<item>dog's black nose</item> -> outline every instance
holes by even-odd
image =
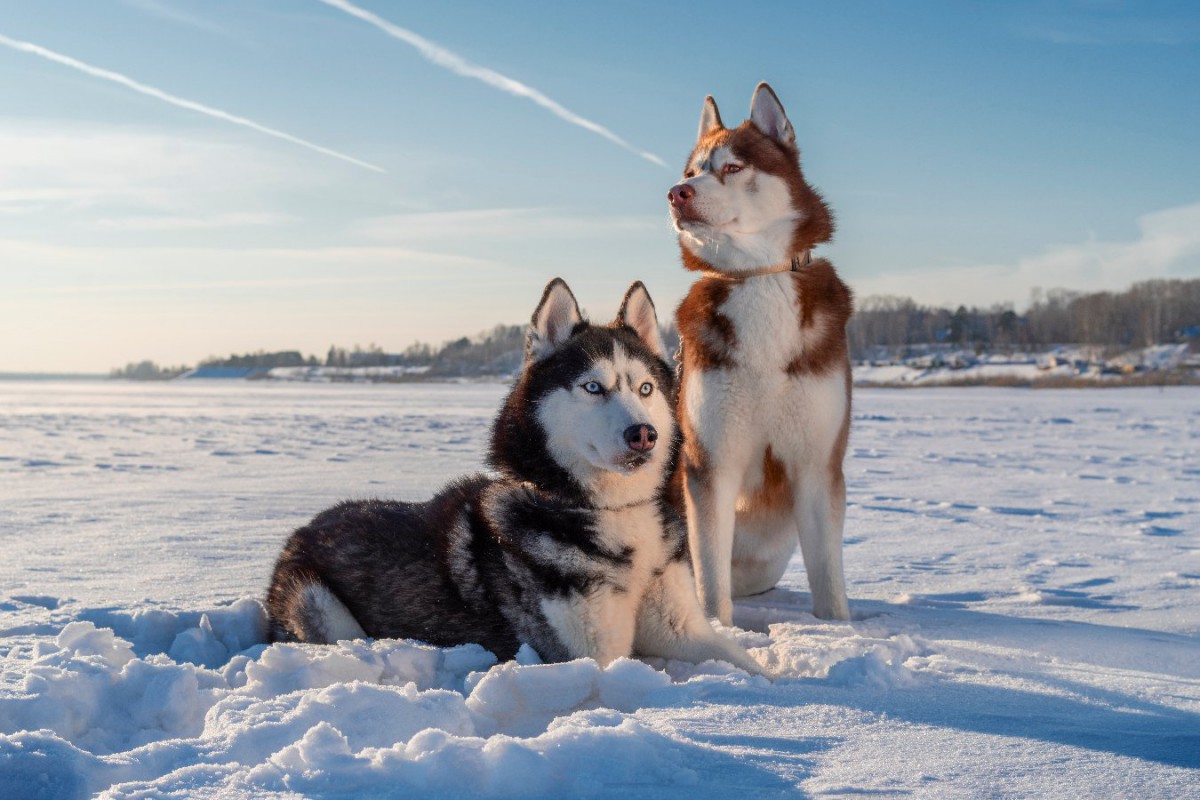
[[[669,202],[674,206],[680,207],[687,204],[696,193],[695,189],[691,186],[685,183],[675,185],[669,190],[668,195]]]
[[[623,436],[629,447],[636,451],[647,452],[654,448],[657,437],[657,430],[651,425],[643,424],[641,425],[632,425],[625,430]]]

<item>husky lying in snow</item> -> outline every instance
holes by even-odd
[[[683,452],[686,506],[699,592],[707,612],[728,625],[732,611],[731,597],[763,592],[777,584],[799,540],[817,617],[849,619],[841,561],[845,495],[843,461],[849,432],[851,383],[845,326],[852,312],[852,295],[828,261],[811,257],[811,248],[833,237],[833,217],[821,197],[803,178],[793,128],[773,91],[764,82],[753,93],[750,118],[734,129],[725,129],[713,98],[706,98],[697,141],[681,180],[668,195],[685,267],[701,274],[676,313],[683,351],[678,413],[685,437]]]
[[[273,639],[323,643],[365,637],[414,639],[443,646],[477,642],[507,660],[526,642],[547,662],[590,656],[602,664],[633,654],[694,661],[719,659],[756,673],[762,670],[743,648],[714,630],[699,606],[689,559],[686,527],[665,493],[675,468],[679,441],[672,408],[675,394],[651,298],[639,281],[629,288],[615,322],[601,327],[584,321],[568,285],[556,278],[547,287],[530,323],[522,372],[494,422],[489,460],[499,475],[462,478],[422,504],[375,500],[343,503],[325,511],[290,536],[276,565],[267,597]]]

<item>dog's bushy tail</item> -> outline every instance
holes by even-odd
[[[270,641],[275,642],[301,642],[331,644],[341,640],[367,638],[357,619],[313,569],[284,558],[277,564],[267,599],[267,605],[270,623]]]

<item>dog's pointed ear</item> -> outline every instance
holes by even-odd
[[[795,149],[795,135],[794,130],[777,96],[767,83],[763,82],[757,86],[751,102],[750,120],[758,130],[787,147]]]
[[[632,328],[646,345],[657,357],[666,360],[666,349],[659,328],[654,304],[642,281],[636,281],[627,289],[615,322]]]
[[[712,96],[706,96],[698,130],[698,139],[702,138],[712,130],[724,128],[717,106]]]
[[[555,278],[546,285],[542,298],[532,316],[526,339],[526,359],[532,361],[538,361],[549,355],[570,337],[576,325],[583,321],[575,296],[562,278]]]

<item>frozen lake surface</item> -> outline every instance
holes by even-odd
[[[481,467],[489,423],[506,387],[495,385],[331,385],[177,382],[166,384],[0,381],[0,798],[266,797],[523,796],[621,795],[627,797],[1200,797],[1200,390],[1194,388],[1045,391],[982,389],[858,390],[849,456],[846,573],[854,621],[834,624],[812,618],[802,565],[796,560],[776,590],[738,603],[733,634],[782,677],[773,684],[718,664],[619,662],[603,671],[590,662],[492,665],[490,655],[474,647],[439,650],[405,642],[345,643],[334,647],[264,646],[260,598],[279,547],[292,529],[340,498],[374,496],[419,499],[456,475]]]

